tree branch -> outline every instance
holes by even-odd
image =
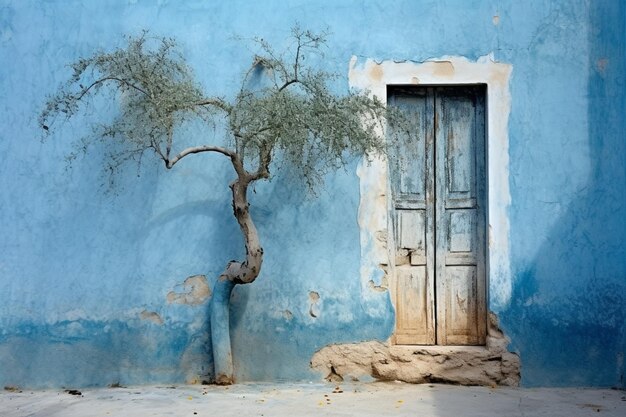
[[[281,92],[290,85],[296,83],[300,81],[296,78],[293,79],[288,81],[283,84],[278,90],[280,92]]]
[[[150,95],[146,91],[139,87],[131,83],[126,80],[116,77],[105,77],[95,81],[81,92],[81,93],[76,99],[76,101],[80,101],[89,91],[92,88],[97,85],[107,81],[118,81],[118,82],[134,89],[142,93],[147,96]]]
[[[250,175],[250,180],[253,181],[263,178],[269,178],[270,173],[269,170],[269,166],[271,162],[272,157],[271,146],[267,142],[263,142],[263,143],[259,150],[259,164],[258,168],[255,172]]]
[[[296,52],[295,60],[294,65],[294,80],[297,80],[298,76],[298,66],[300,58],[300,53],[302,46],[301,38],[299,36],[298,38],[298,44]]]
[[[172,159],[165,159],[166,167],[170,169],[181,159],[188,155],[193,154],[205,152],[213,152],[220,153],[232,159],[236,154],[232,151],[222,147],[214,146],[198,146],[194,147],[190,147],[182,151]]]
[[[224,101],[224,100],[217,98],[213,99],[207,99],[193,104],[196,106],[207,106],[207,105],[215,107],[220,109],[224,111],[225,113],[230,114],[232,110],[231,106]]]

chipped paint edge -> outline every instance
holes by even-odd
[[[512,277],[510,267],[509,208],[511,201],[509,186],[509,148],[508,125],[511,103],[509,87],[513,65],[495,61],[492,53],[473,62],[463,57],[446,56],[421,62],[401,62],[387,61],[377,62],[369,58],[362,62],[354,55],[351,59],[349,69],[349,83],[351,88],[367,91],[386,103],[386,86],[395,84],[412,85],[440,85],[487,84],[487,118],[488,242],[488,261],[487,265],[489,310],[496,312],[502,311],[510,301],[512,290]],[[383,155],[361,161],[357,170],[360,181],[360,199],[358,219],[360,229],[361,259],[360,275],[363,294],[372,294],[368,289],[371,281],[380,285],[384,273],[381,266],[393,267],[388,249],[393,247],[393,236],[388,236],[388,177],[387,162]],[[394,302],[393,280],[391,280],[391,297]]]

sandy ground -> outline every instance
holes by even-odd
[[[6,388],[0,394],[0,417],[30,416],[63,417],[117,416],[129,417],[168,416],[225,416],[247,417],[252,416],[275,417],[308,416],[391,416],[447,417],[496,416],[515,417],[548,416],[552,417],[603,416],[626,417],[626,391],[589,389],[529,389],[466,387],[443,385],[414,385],[399,383],[353,383],[340,385],[310,384],[244,384],[228,387],[188,385],[184,386],[149,386],[114,388],[85,389],[72,393],[60,390],[18,390]]]

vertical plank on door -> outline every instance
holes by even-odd
[[[484,87],[475,86],[471,87],[438,87],[435,92],[436,192],[435,208],[436,218],[436,264],[437,344],[474,345],[484,344],[486,336],[485,261],[485,145],[484,122]]]
[[[390,176],[393,201],[393,211],[392,215],[395,243],[395,279],[396,321],[395,342],[399,344],[434,344],[436,340],[435,332],[434,257],[434,207],[430,203],[434,198],[434,162],[433,158],[434,136],[434,97],[432,91],[396,88],[389,91],[389,104],[396,106],[403,111],[410,123],[410,127],[400,132],[393,132],[391,136],[399,140],[389,156]]]

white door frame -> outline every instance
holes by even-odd
[[[420,63],[387,61],[379,62],[368,59],[360,64],[355,56],[351,58],[349,73],[350,88],[365,90],[385,103],[387,98],[387,85],[442,85],[487,84],[486,127],[487,221],[487,250],[486,255],[487,309],[497,313],[506,307],[510,301],[512,286],[510,265],[509,222],[508,208],[511,202],[509,187],[508,119],[511,103],[509,88],[512,65],[495,62],[491,54],[472,62],[462,57],[444,57]],[[361,280],[363,296],[367,299],[371,289],[385,287],[385,272],[393,276],[392,250],[395,246],[392,233],[388,233],[390,194],[387,164],[385,157],[370,157],[359,165],[357,173],[360,178],[360,194],[359,217],[361,253]],[[390,279],[392,301],[395,306],[393,279]]]

